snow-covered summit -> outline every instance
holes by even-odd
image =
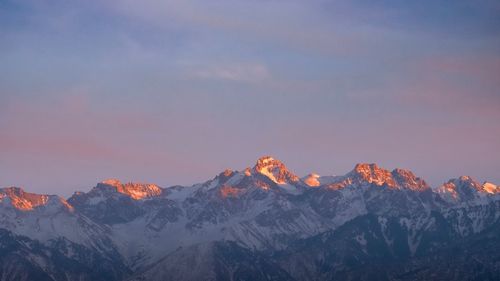
[[[320,178],[322,177],[318,174],[314,173],[310,173],[310,174],[306,176],[301,179],[305,184],[311,187],[316,187],[321,185]]]
[[[301,180],[306,186],[311,187],[318,187],[323,186],[337,182],[338,182],[338,180],[342,178],[342,177],[330,175],[331,176],[322,176],[316,173],[311,173],[301,178]]]
[[[274,182],[278,184],[282,184],[298,182],[299,178],[294,174],[290,172],[282,162],[270,156],[265,156],[258,159],[255,165],[252,170],[256,173],[262,174],[270,179]]]
[[[495,195],[500,193],[500,188],[492,183],[486,182],[483,184],[481,184],[469,176],[462,176],[458,178],[451,179],[447,182],[435,190],[440,194],[442,198],[449,202],[465,202],[481,200],[481,198],[484,198],[488,196]]]

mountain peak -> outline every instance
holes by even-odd
[[[2,202],[4,198],[9,198],[11,205],[17,209],[26,211],[27,210],[31,210],[39,206],[47,204],[48,199],[49,195],[43,195],[26,192],[21,188],[17,187],[10,187],[6,188],[0,189],[0,199]]]
[[[320,175],[315,173],[310,173],[301,180],[307,185],[311,187],[316,187],[321,185],[320,179]]]
[[[361,180],[378,185],[382,185],[386,184],[391,187],[395,187],[396,183],[393,178],[391,172],[385,169],[381,168],[376,164],[372,163],[371,164],[365,163],[356,164],[353,170],[350,174],[356,177]]]
[[[493,194],[500,193],[500,187],[494,184],[489,182],[485,182],[481,184],[469,176],[461,176],[455,179],[451,179],[443,185],[447,190],[453,190],[457,192],[464,192],[468,193],[470,191],[476,191],[482,193],[488,193]]]
[[[7,202],[16,209],[24,211],[29,211],[34,209],[38,207],[49,205],[51,204],[62,205],[68,209],[72,209],[72,207],[62,198],[56,195],[49,195],[32,193],[24,191],[21,187],[9,187],[7,188],[0,188],[0,202]]]
[[[357,164],[356,164],[353,170],[356,174],[366,177],[375,176],[390,175],[389,171],[379,167],[377,164],[373,163],[359,163]]]
[[[447,182],[454,185],[457,187],[458,186],[466,186],[470,188],[474,188],[474,189],[478,190],[482,189],[480,183],[474,180],[472,177],[468,176],[460,176],[459,178],[451,179]]]
[[[270,156],[263,156],[257,160],[257,162],[253,169],[257,173],[264,175],[270,179],[274,182],[278,184],[284,184],[288,182],[295,182],[299,181],[299,178],[288,170],[284,164],[280,161]]]
[[[420,178],[415,176],[414,173],[409,170],[397,168],[398,169],[394,169],[391,173],[395,181],[400,185],[404,187],[408,188],[412,190],[422,191],[425,190],[430,189],[430,187],[424,180]]]
[[[159,195],[163,192],[161,188],[154,184],[147,184],[128,182],[130,183],[122,184],[120,180],[114,179],[107,179],[97,184],[96,188],[99,189],[112,187],[115,190],[120,193],[127,195],[133,199],[138,200],[146,198],[154,197]]]
[[[275,159],[271,156],[261,156],[257,161],[255,167],[261,168],[270,165],[285,165],[279,160]]]
[[[492,183],[488,182],[484,182],[482,186],[484,191],[491,194],[495,194],[500,193],[500,186],[498,186]]]
[[[229,177],[233,175],[234,173],[234,171],[230,169],[225,169],[220,175],[225,177]]]
[[[361,163],[356,165],[354,169],[348,175],[352,176],[358,180],[374,184],[379,186],[386,185],[391,188],[402,189],[407,189],[415,191],[423,191],[431,188],[425,181],[420,178],[415,176],[411,171],[403,169],[397,168],[391,172],[388,170],[380,167],[376,164]]]
[[[489,193],[483,185],[468,176],[460,176],[459,178],[451,179],[438,188],[436,192],[440,193],[443,198],[449,201],[468,201],[476,199],[482,194]]]

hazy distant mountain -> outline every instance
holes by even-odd
[[[344,176],[320,176],[315,174],[299,177],[287,169],[283,163],[271,157],[261,157],[254,167],[238,171],[226,170],[209,181],[191,186],[175,186],[163,188],[153,184],[122,183],[117,180],[103,181],[87,192],[77,192],[66,200],[57,196],[33,194],[14,187],[0,189],[0,280],[306,280],[500,280],[500,187],[491,183],[480,184],[469,177],[454,179],[434,189],[410,171],[399,169],[389,171],[372,164],[359,164]]]

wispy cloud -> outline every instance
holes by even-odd
[[[234,63],[230,64],[209,66],[200,66],[190,67],[187,74],[195,78],[208,79],[223,80],[239,82],[254,83],[263,81],[271,78],[271,73],[267,67],[263,64],[257,63]]]

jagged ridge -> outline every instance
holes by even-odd
[[[79,246],[84,253],[98,253],[99,258],[112,260],[112,272],[122,272],[117,275],[155,276],[162,266],[154,266],[154,273],[147,270],[163,259],[173,263],[178,256],[190,253],[183,260],[195,258],[200,245],[211,245],[218,241],[227,241],[236,245],[242,255],[265,257],[264,253],[278,253],[296,243],[333,232],[357,218],[369,217],[370,224],[354,226],[368,229],[357,234],[344,254],[363,253],[369,261],[375,254],[367,250],[370,243],[379,243],[381,248],[392,252],[393,243],[404,243],[397,247],[406,250],[405,258],[412,259],[416,255],[446,244],[435,233],[437,228],[448,237],[466,238],[481,233],[499,221],[500,215],[498,186],[490,183],[480,184],[468,177],[453,179],[435,190],[431,189],[426,182],[408,170],[398,169],[391,171],[379,167],[375,164],[357,164],[352,171],[342,176],[320,176],[314,173],[300,179],[279,160],[267,156],[259,159],[255,165],[242,171],[226,170],[209,181],[191,186],[177,186],[162,188],[154,184],[122,183],[117,180],[106,180],[98,184],[88,192],[77,192],[67,201],[59,197],[28,193],[19,188],[0,189],[0,228],[42,243],[45,247],[52,248],[54,240],[63,239],[70,241],[71,249],[62,250],[74,260],[73,253]],[[254,267],[242,267],[230,265],[216,266],[220,259],[228,259],[231,250],[205,256],[210,264],[205,270],[250,270],[254,276],[270,276]],[[296,278],[305,273],[285,270],[289,265],[280,264],[283,268],[273,272],[286,278]],[[225,272],[213,275],[236,279],[236,273]],[[330,242],[335,248],[343,244],[334,239]],[[44,268],[33,259],[36,268]],[[379,235],[368,238],[368,234],[372,235],[378,231]],[[186,252],[178,247],[190,248]],[[266,260],[262,264],[275,264]],[[308,279],[321,279],[318,275]],[[123,271],[122,265],[129,271]]]

